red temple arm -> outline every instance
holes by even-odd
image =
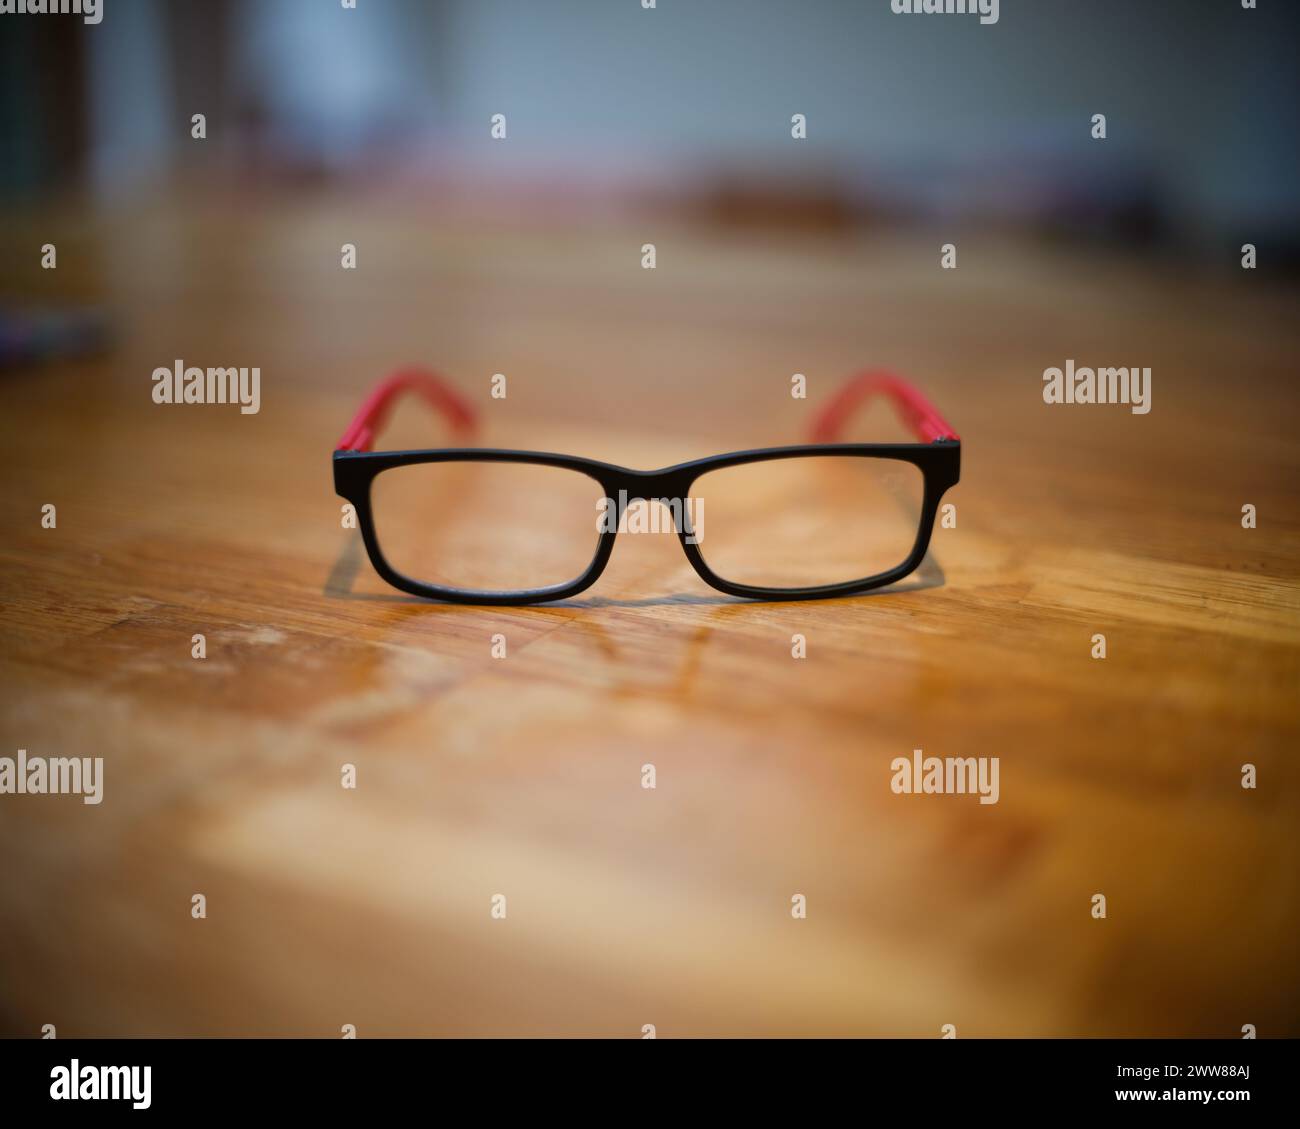
[[[473,409],[442,378],[426,370],[412,368],[398,371],[377,385],[364,402],[338,442],[336,450],[369,451],[386,422],[393,404],[403,393],[416,392],[444,416],[457,433],[471,432],[476,421]]]
[[[814,419],[810,440],[815,443],[839,443],[844,425],[860,404],[878,394],[884,394],[891,400],[901,419],[923,443],[940,439],[959,439],[958,435],[933,404],[915,387],[903,379],[881,370],[871,370],[852,378],[827,402]]]

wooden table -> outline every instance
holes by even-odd
[[[939,270],[938,235],[738,236],[647,219],[566,228],[448,218],[406,201],[197,196],[99,217],[71,209],[9,217],[0,236],[3,294],[30,303],[107,302],[117,337],[107,356],[3,375],[0,573],[3,754],[104,757],[104,803],[88,807],[72,796],[0,796],[0,1023],[4,1033],[337,1035],[458,1034],[808,1034],[977,1035],[1300,1034],[1297,704],[1300,621],[1295,293],[1229,267],[1221,275],[967,233],[956,272]],[[441,367],[480,409],[484,443],[566,451],[645,468],[743,446],[799,441],[816,403],[863,364],[906,371],[943,407],[965,439],[956,528],[937,530],[930,562],[899,590],[840,601],[757,605],[725,598],[699,582],[670,534],[622,538],[599,585],[562,606],[485,609],[413,601],[381,584],[338,515],[329,452],[364,390],[393,365],[413,360]],[[262,411],[153,405],[150,372],[175,362],[261,366]],[[1065,362],[1152,367],[1153,411],[1044,405],[1041,371]],[[890,761],[917,748],[938,756],[999,756],[1001,800],[892,794]],[[390,446],[441,444],[435,419],[414,406],[395,421]],[[902,438],[884,411],[862,415],[849,438]],[[338,268],[342,243],[358,244],[359,270]],[[57,243],[58,269],[40,270],[39,244]],[[789,397],[793,372],[809,377],[808,401]],[[658,269],[640,269],[640,244],[655,241]],[[488,396],[494,372],[508,374],[508,399]],[[1256,765],[1258,788],[1241,788],[1242,764]],[[57,505],[57,529],[41,528],[43,504]]]

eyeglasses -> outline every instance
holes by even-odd
[[[942,494],[960,479],[960,438],[917,388],[885,372],[865,372],[850,381],[817,413],[809,444],[726,453],[648,472],[579,457],[529,451],[463,447],[375,452],[371,448],[399,396],[418,394],[444,416],[460,441],[470,437],[475,413],[447,383],[425,370],[403,370],[381,382],[365,400],[332,455],[336,492],[353,506],[369,558],[380,577],[404,592],[454,603],[514,605],[566,599],[588,589],[605,570],[619,532],[662,531],[664,514],[696,573],[715,589],[737,597],[784,600],[848,596],[893,583],[917,569],[927,550]],[[918,443],[847,444],[836,441],[858,405],[878,394],[889,399]]]

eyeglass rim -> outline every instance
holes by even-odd
[[[803,444],[741,450],[708,456],[654,470],[641,470],[579,456],[517,449],[461,447],[382,451],[335,450],[332,457],[336,493],[354,506],[361,535],[374,569],[386,582],[406,593],[450,603],[489,605],[519,605],[563,600],[580,594],[599,579],[612,553],[618,529],[598,532],[596,553],[585,572],[570,582],[537,588],[495,591],[454,588],[419,581],[393,568],[384,555],[375,529],[371,499],[371,484],[381,472],[398,467],[443,462],[503,462],[555,467],[579,472],[595,480],[612,499],[625,490],[628,501],[662,497],[686,497],[697,478],[710,471],[757,462],[804,457],[860,457],[890,459],[916,465],[923,475],[923,495],[916,540],[906,560],[894,568],[868,577],[833,584],[788,588],[740,584],[719,576],[709,567],[697,545],[688,542],[689,530],[678,529],[679,541],[697,575],[714,589],[736,597],[770,601],[821,599],[854,595],[891,584],[913,572],[925,557],[943,493],[959,481],[961,442],[954,438],[940,438],[927,443]]]

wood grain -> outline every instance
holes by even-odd
[[[105,798],[0,796],[0,1023],[5,1034],[301,1034],[586,1034],[790,1034],[1003,1035],[1300,1034],[1297,706],[1300,603],[1295,295],[1241,272],[1222,275],[970,234],[957,272],[941,272],[930,236],[728,236],[660,223],[657,271],[639,269],[645,228],[606,222],[575,230],[464,223],[409,202],[198,196],[101,217],[66,208],[9,217],[0,235],[4,296],[30,303],[105,302],[117,333],[108,355],[1,376],[0,753],[105,758]],[[829,603],[745,604],[703,586],[670,535],[622,537],[599,585],[561,606],[486,609],[429,605],[386,588],[340,521],[328,463],[333,443],[369,382],[407,360],[442,368],[481,410],[484,443],[564,451],[646,468],[717,451],[799,440],[817,401],[861,365],[891,365],[917,379],[964,436],[957,528],[939,530],[926,568],[893,591]],[[149,373],[175,361],[262,367],[262,411],[153,405]],[[1153,368],[1153,411],[1043,404],[1041,371],[1065,361]],[[890,792],[890,761],[912,751],[1001,758],[1001,802]],[[396,419],[389,446],[440,444],[438,424],[416,406]],[[866,413],[851,438],[902,438],[886,414]],[[360,270],[338,270],[342,242],[358,244]],[[58,243],[59,269],[41,272],[37,247]],[[791,373],[809,375],[808,403],[789,398]],[[509,375],[507,400],[488,397],[491,373]],[[190,918],[192,893],[207,895],[208,919]],[[488,915],[494,893],[508,895],[507,920]],[[207,635],[207,660],[189,657],[193,633]],[[358,789],[340,788],[342,764],[357,765]],[[1245,762],[1258,766],[1258,789],[1239,786]],[[57,530],[40,528],[44,503],[57,504]],[[807,896],[808,919],[791,919],[792,894]],[[791,658],[791,634],[807,636],[807,659]],[[1241,528],[1244,503],[1258,506],[1258,529]],[[1089,657],[1096,632],[1107,635],[1108,658]]]

